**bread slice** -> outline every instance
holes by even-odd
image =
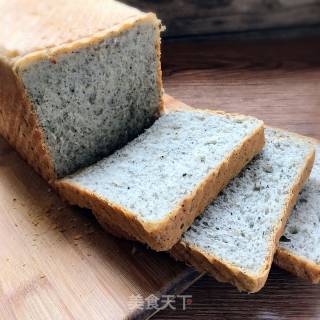
[[[320,283],[320,143],[316,141],[312,141],[316,144],[316,158],[314,166],[309,179],[299,196],[298,201],[289,219],[283,235],[280,240],[274,261],[280,267],[292,273],[313,283]]]
[[[314,159],[314,147],[300,136],[275,129],[265,128],[266,145],[262,152],[225,188],[219,196],[192,225],[190,229],[184,233],[179,243],[173,247],[171,254],[178,259],[186,261],[201,271],[207,271],[219,281],[232,283],[241,291],[255,292],[261,289],[265,283],[271,266],[276,246],[284,228],[285,224],[297,198],[299,192],[310,173]]]
[[[191,111],[174,111],[160,117],[151,128],[127,145],[110,156],[91,166],[56,182],[56,186],[62,195],[73,204],[92,209],[100,222],[104,225],[110,224],[120,227],[125,233],[159,251],[170,249],[180,238],[183,232],[191,225],[193,221],[217,195],[224,186],[262,149],[264,142],[263,122],[251,117],[228,114],[221,112],[189,110]]]
[[[148,14],[112,0],[27,0],[0,1],[1,20],[0,24],[0,132],[45,179],[53,180],[71,173],[82,167],[89,165],[109,154],[135,137],[152,124],[162,109],[162,89],[160,59],[160,23],[154,14]]]

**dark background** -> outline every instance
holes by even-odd
[[[196,35],[214,35],[219,37],[224,36],[243,36],[242,33],[247,32],[244,36],[258,37],[290,37],[300,35],[305,35],[320,34],[320,0],[192,0],[125,0],[121,1],[145,11],[149,11],[156,12],[163,22],[168,27],[163,37],[176,37]]]

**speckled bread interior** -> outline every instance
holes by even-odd
[[[24,4],[14,1],[10,4],[0,4],[6,8],[6,20],[12,20],[13,33],[37,39],[36,43],[26,43],[8,37],[4,30],[0,30],[0,48],[0,79],[3,84],[0,89],[0,132],[33,168],[51,183],[58,177],[62,177],[84,166],[91,164],[120,147],[135,137],[154,122],[163,109],[160,57],[160,21],[152,14],[147,14],[113,1],[96,1],[92,7],[93,15],[97,14],[97,28],[88,27],[88,33],[74,25],[69,26],[70,38],[65,40],[59,25],[50,20],[57,16],[57,7],[52,2],[43,1],[42,7],[35,4],[33,14],[26,8],[21,13],[21,20],[25,20],[26,24],[24,29],[14,21],[15,7]],[[43,30],[36,30],[29,21],[39,10],[39,24],[43,24]],[[53,14],[44,19],[43,14],[44,2],[48,4],[48,9]],[[76,5],[71,12],[81,14],[82,7]],[[103,22],[98,14],[98,9],[105,18],[105,29],[100,26]],[[36,37],[39,31],[42,35],[43,43]],[[62,12],[71,2],[65,1]],[[47,38],[42,34],[48,32]]]
[[[297,276],[315,284],[320,283],[320,249],[319,245],[320,241],[320,156],[320,142],[313,139],[311,141],[316,147],[316,157],[314,166],[309,179],[305,185],[300,195],[286,226],[284,233],[280,240],[275,256],[274,262],[280,267],[292,273]]]
[[[190,226],[193,221],[217,195],[220,191],[262,148],[264,143],[263,125],[262,121],[240,144],[236,146],[219,166],[211,170],[205,179],[189,194],[182,199],[177,207],[166,215],[164,219],[152,221],[146,221],[136,216],[126,209],[100,196],[95,192],[81,186],[81,183],[73,183],[68,177],[57,182],[56,186],[63,197],[73,204],[92,209],[97,218],[105,224],[109,222],[119,227],[134,238],[142,242],[147,244],[152,248],[158,251],[162,251],[170,249],[180,238],[182,233]],[[224,113],[219,112],[219,116],[224,116]],[[211,111],[205,111],[211,114],[216,114]]]
[[[205,271],[211,274],[219,281],[233,283],[240,291],[255,292],[260,290],[266,282],[278,241],[302,187],[309,176],[314,161],[314,150],[304,137],[282,131],[277,130],[281,135],[279,139],[288,135],[290,139],[285,143],[289,146],[289,141],[297,141],[297,150],[293,151],[287,169],[281,155],[276,163],[272,163],[273,150],[264,156],[264,152],[249,164],[240,175],[233,180],[223,191],[216,201],[212,203],[183,236],[180,242],[172,248],[171,254],[176,258],[192,265],[201,272]],[[292,170],[290,184],[283,180],[282,187],[278,187],[278,180],[272,179],[273,175],[283,174],[283,170]],[[254,193],[259,192],[263,197],[273,190],[271,184],[281,189],[270,196],[277,198],[262,201],[255,200]],[[279,200],[279,204],[274,205],[274,214],[268,218],[273,211],[270,207],[272,202],[276,200],[281,191],[283,192],[284,200]],[[260,176],[262,171],[265,176],[271,175],[268,179],[250,182],[255,175]],[[301,159],[296,162],[295,157],[301,144]],[[258,243],[263,241],[262,246],[254,247],[253,243]],[[278,166],[278,172],[273,172],[272,166]],[[288,169],[292,162],[297,168]],[[264,202],[269,211],[264,212]],[[250,209],[250,198],[253,205],[253,210]],[[278,140],[274,140],[274,145],[278,146]],[[280,143],[279,150],[285,150]],[[257,232],[256,228],[267,231]],[[266,137],[268,145],[269,133]],[[261,258],[257,257],[261,251]],[[250,184],[254,185],[252,190]],[[249,180],[244,179],[250,176]]]
[[[243,290],[248,290],[248,288],[262,288],[266,280],[266,274],[261,274],[261,277],[256,278],[244,273],[238,268],[227,265],[220,260],[213,257],[207,258],[205,259],[203,254],[197,251],[186,250],[183,244],[179,243],[174,248],[174,257],[179,260],[184,261],[189,265],[198,265],[197,269],[202,273],[204,269],[211,273],[218,281],[225,282],[230,282]],[[313,261],[286,249],[278,245],[273,262],[277,264],[278,266],[299,277],[315,284],[319,283],[320,279],[320,269],[319,265]],[[124,231],[110,219],[105,215],[103,215],[97,216],[99,222],[108,232],[117,237],[124,238],[128,240],[137,241],[134,236],[129,234]],[[194,263],[190,264],[191,259]]]

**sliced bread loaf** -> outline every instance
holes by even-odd
[[[309,179],[299,196],[297,203],[289,219],[283,235],[280,240],[274,260],[276,264],[292,273],[313,283],[320,283],[320,146],[319,142],[313,141],[316,145],[316,158],[314,166]]]
[[[174,246],[171,252],[177,259],[186,261],[201,271],[206,271],[213,275],[219,281],[231,283],[243,291],[255,292],[262,288],[267,278],[272,262],[277,243],[300,190],[310,173],[314,158],[314,149],[312,145],[299,136],[279,130],[267,128],[265,131],[266,145],[262,152],[223,190],[219,196],[192,225],[188,231],[184,233],[180,242]]]
[[[118,226],[129,235],[156,250],[168,250],[179,240],[182,234],[228,182],[262,149],[264,142],[263,123],[255,118],[218,112],[189,110],[171,112],[160,117],[151,128],[127,145],[110,156],[93,165],[63,179],[57,181],[56,185],[61,194],[72,203],[92,209],[100,222],[104,225],[112,224]]]
[[[143,13],[133,8],[112,0],[55,0],[13,0],[0,2],[1,17],[0,24],[0,132],[43,177],[50,180],[64,176],[93,163],[117,149],[135,137],[154,122],[162,108],[162,90],[160,60],[160,24],[155,15]]]

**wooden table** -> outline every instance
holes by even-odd
[[[128,317],[143,319],[151,313],[129,308],[128,302],[130,297],[140,295],[144,298],[154,294],[177,294],[201,276],[181,263],[176,263],[166,254],[157,254],[141,245],[117,239],[105,233],[87,211],[68,206],[60,200],[48,185],[0,138],[0,263],[0,320],[17,319],[116,319]],[[165,43],[163,58],[165,87],[168,93],[193,106],[241,112],[256,115],[271,124],[320,138],[319,126],[320,122],[320,44],[315,40],[296,41],[284,43],[263,42],[230,44],[205,41],[185,41]],[[242,316],[251,319],[320,319],[320,286],[311,286],[274,267],[266,287],[258,294],[250,295],[238,293],[236,289],[228,285],[218,283],[210,277],[204,277],[184,293],[193,296],[193,301],[184,312],[178,302],[176,311],[167,309],[155,315],[154,319],[236,319]]]
[[[0,136],[0,320],[86,320],[145,319],[157,311],[152,302],[156,298],[160,306],[166,303],[166,296],[178,295],[203,275],[182,263],[178,263],[166,253],[157,253],[140,244],[113,237],[101,228],[89,210],[73,207],[62,201],[43,179],[32,170]],[[169,109],[181,106],[181,102],[168,98],[165,107]]]
[[[240,42],[234,43],[210,41],[210,39],[193,41],[187,39],[163,44],[164,81],[166,92],[194,107],[220,109],[254,115],[262,119],[268,124],[315,137],[320,138],[320,39],[311,39],[279,41]],[[218,283],[207,275],[185,292],[193,296],[193,302],[184,312],[181,308],[174,311],[169,308],[157,314],[154,319],[272,319],[320,319],[320,285],[312,286],[273,266],[267,285],[260,293],[250,295],[238,292],[231,286]]]

